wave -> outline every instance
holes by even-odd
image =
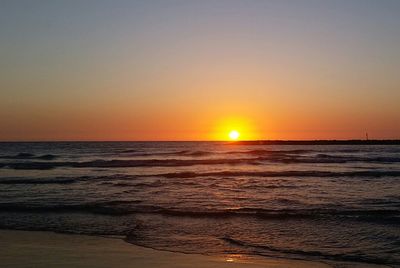
[[[113,178],[113,176],[102,177],[98,176],[97,177],[93,176],[89,176],[85,175],[86,176],[70,177],[54,177],[46,178],[34,177],[30,178],[18,177],[4,178],[0,178],[0,185],[27,184],[69,184],[81,182],[91,180],[89,181],[94,181]],[[114,176],[121,176],[123,177],[125,175],[121,175],[117,174]],[[134,176],[130,176],[131,180]],[[119,177],[114,177],[117,178]]]
[[[93,203],[80,204],[52,205],[36,205],[18,204],[0,203],[0,212],[17,212],[48,213],[85,213],[107,215],[126,215],[130,214],[137,213],[117,206],[123,205],[140,203],[143,202],[139,200],[123,201],[116,201]]]
[[[0,168],[35,170],[43,170],[61,167],[84,168],[92,167],[107,168],[146,167],[173,167],[203,165],[234,165],[241,164],[258,165],[268,163],[288,163],[301,164],[336,163],[336,164],[353,162],[374,163],[400,163],[400,157],[394,156],[381,156],[377,157],[355,156],[343,156],[320,153],[313,155],[302,155],[310,150],[267,151],[269,150],[251,150],[249,151],[234,151],[224,153],[226,154],[241,154],[250,155],[249,157],[235,158],[228,157],[216,158],[188,159],[168,159],[164,158],[140,159],[112,159],[108,160],[100,159],[89,161],[68,161],[64,162],[60,161],[16,161],[19,160],[53,160],[58,157],[50,154],[46,155],[36,156],[32,154],[23,153],[13,156],[2,156],[0,158],[16,160],[11,162],[0,163]],[[199,157],[206,156],[214,153],[207,151],[196,151],[186,150],[175,152],[166,152],[137,154],[133,155],[134,157],[141,156],[163,156],[167,155],[174,156],[182,156]]]
[[[301,149],[285,150],[274,150],[259,149],[255,150],[231,151],[224,152],[216,151],[194,150],[184,150],[172,152],[142,152],[134,150],[128,150],[117,153],[120,154],[128,154],[128,156],[185,156],[200,157],[210,155],[240,155],[263,156],[285,156],[302,155],[312,153],[322,152],[324,151],[312,150]],[[347,150],[343,152],[357,152],[359,151],[353,150]],[[329,151],[332,152],[342,152],[340,151]]]
[[[361,159],[351,160],[353,159],[333,158],[309,158],[305,159],[297,158],[270,158],[260,157],[258,158],[244,158],[222,159],[191,159],[187,160],[179,159],[155,159],[133,160],[97,160],[82,162],[22,162],[0,163],[0,168],[4,168],[28,170],[41,170],[52,169],[60,167],[85,168],[90,168],[94,167],[103,168],[116,168],[139,167],[175,167],[201,165],[233,165],[242,164],[259,165],[266,161],[272,162],[287,163],[342,163],[359,161],[362,162],[387,162],[391,163],[396,162],[400,162],[400,158],[389,158]]]
[[[309,250],[309,251],[297,249],[283,248],[265,245],[255,244],[237,239],[227,236],[219,238],[222,240],[236,246],[243,247],[248,249],[252,249],[260,255],[266,255],[259,251],[266,251],[275,252],[297,256],[303,256],[312,258],[323,259],[327,259],[337,261],[342,261],[361,262],[377,264],[400,264],[400,262],[396,262],[393,260],[389,260],[386,258],[382,258],[363,255],[357,254],[358,252],[342,254],[338,253],[330,253],[321,251],[313,250]]]
[[[376,178],[385,177],[400,177],[400,171],[384,170],[375,170],[371,171],[356,171],[340,172],[318,171],[227,171],[205,172],[182,172],[164,173],[144,175],[137,175],[117,174],[105,176],[90,176],[68,177],[42,178],[0,178],[0,185],[3,184],[11,185],[16,184],[69,184],[87,181],[88,182],[100,182],[101,185],[142,187],[160,187],[164,185],[160,180],[153,182],[137,182],[135,179],[147,177],[160,177],[170,179],[187,179],[201,177],[215,177],[219,178],[226,177],[297,177],[339,178],[344,177]],[[296,185],[263,185],[262,188],[297,188],[302,186]],[[182,181],[174,182],[179,184],[198,185],[194,181]],[[261,186],[253,185],[248,185],[249,188],[258,188]]]
[[[275,154],[280,155],[291,154],[289,155],[298,154],[303,154],[313,152],[313,150],[267,150],[261,149],[259,150],[254,150],[236,151],[220,152],[216,151],[194,150],[183,150],[171,152],[142,152],[135,150],[126,150],[117,152],[117,154],[128,154],[131,156],[163,156],[167,155],[172,156],[185,156],[200,157],[214,154],[217,155],[257,155],[255,156],[264,155],[270,155]]]
[[[7,167],[13,169],[38,169],[40,170],[51,169],[59,167],[88,168],[88,167],[111,168],[138,167],[177,167],[182,166],[205,165],[237,164],[248,163],[257,164],[257,159],[251,159],[248,158],[244,159],[194,159],[190,160],[172,159],[155,159],[133,160],[97,160],[82,162],[22,162],[4,163],[0,163],[1,168]]]
[[[57,158],[58,156],[51,154],[46,154],[37,156],[33,154],[29,153],[20,153],[16,155],[6,155],[0,156],[0,159],[28,159],[47,160],[53,160]]]
[[[157,184],[161,186],[161,182],[159,180],[155,182],[147,183],[140,183],[134,181],[139,177],[137,175],[113,174],[114,175],[102,176],[92,176],[84,175],[86,176],[69,177],[39,178],[41,177],[31,178],[18,177],[12,178],[0,178],[0,185],[3,184],[11,185],[14,184],[64,184],[84,182],[98,182],[102,185],[121,186],[150,186],[155,187]]]
[[[147,152],[135,150],[125,150],[121,151],[117,151],[116,153],[111,153],[111,155],[114,155],[126,157],[147,157],[151,156],[155,157],[160,156],[183,156],[200,157],[215,154],[215,152],[198,150],[196,151],[189,150],[185,150],[169,152]]]
[[[117,200],[108,202],[88,203],[84,204],[30,205],[23,203],[18,204],[6,203],[0,203],[0,212],[29,212],[52,213],[83,213],[109,215],[153,214],[168,216],[199,218],[220,218],[243,217],[253,217],[268,220],[308,219],[328,219],[333,218],[361,220],[396,224],[400,224],[400,211],[394,209],[368,210],[342,209],[344,210],[332,209],[286,209],[280,210],[253,208],[246,208],[219,210],[204,210],[198,209],[194,210],[189,208],[187,210],[168,208],[142,204],[143,201],[139,200],[121,201]]]
[[[341,172],[319,171],[228,171],[206,172],[181,172],[167,173],[152,175],[150,176],[159,176],[167,178],[184,178],[207,177],[238,177],[243,176],[266,177],[395,177],[400,176],[400,171],[394,171],[390,170],[382,171],[375,170],[373,171],[355,171]]]
[[[130,182],[132,181],[126,182],[121,182],[105,181],[99,184],[103,185],[107,185],[115,187],[134,187],[141,188],[143,187],[148,188],[146,187],[151,188],[156,187],[154,188],[160,187],[164,185],[160,180],[156,180],[158,181],[150,182]]]
[[[0,179],[0,184],[12,185],[17,184],[69,184],[74,183],[78,181],[77,179],[69,178],[57,178],[53,179]]]
[[[283,155],[304,154],[314,152],[314,150],[305,150],[301,149],[289,150],[270,150],[258,149],[260,150],[255,150],[237,151],[233,151],[225,152],[225,154],[240,154],[259,155],[273,155],[271,154]]]
[[[400,157],[371,157],[349,156],[340,156],[324,154],[317,154],[316,156],[298,157],[279,157],[271,158],[273,157],[264,158],[260,157],[259,160],[290,164],[291,163],[308,163],[310,164],[327,163],[327,164],[332,163],[338,164],[345,163],[357,162],[372,163],[400,163]]]
[[[138,150],[130,149],[125,149],[127,150],[116,151],[119,153],[134,153],[138,152]]]

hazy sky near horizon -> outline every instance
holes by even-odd
[[[345,0],[307,1],[244,1],[226,0],[204,1],[89,1],[35,1],[1,0],[0,6],[0,140],[195,140],[222,139],[229,130],[235,128],[240,129],[243,138],[274,139],[335,139],[364,138],[367,130],[371,138],[400,138],[400,1]]]

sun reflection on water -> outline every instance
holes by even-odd
[[[243,255],[239,254],[229,254],[224,257],[225,262],[237,262],[235,263],[241,262],[245,262],[245,258],[246,259]]]

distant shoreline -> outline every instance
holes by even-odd
[[[236,145],[400,145],[400,140],[250,140],[248,141],[243,141],[229,142],[229,144]]]
[[[400,145],[400,139],[371,140],[360,140],[354,139],[352,140],[246,140],[232,141],[212,140],[208,141],[196,140],[191,141],[189,140],[176,141],[164,140],[153,140],[155,141],[147,140],[142,141],[138,140],[114,140],[105,141],[97,140],[75,140],[67,141],[69,140],[39,141],[0,141],[0,144],[11,143],[132,143],[150,143],[154,142],[173,143],[177,143],[181,142],[186,143],[192,142],[207,143],[207,142],[224,143],[230,145]]]

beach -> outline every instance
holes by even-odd
[[[17,268],[30,267],[40,268],[49,267],[74,267],[78,268],[95,267],[114,267],[127,268],[136,267],[175,268],[186,267],[223,268],[227,267],[248,268],[270,267],[275,268],[327,268],[332,266],[319,262],[315,262],[267,258],[253,258],[237,255],[215,256],[209,256],[198,254],[186,254],[154,250],[125,243],[122,239],[82,235],[59,234],[54,232],[0,230],[0,259],[2,267],[13,267]]]

